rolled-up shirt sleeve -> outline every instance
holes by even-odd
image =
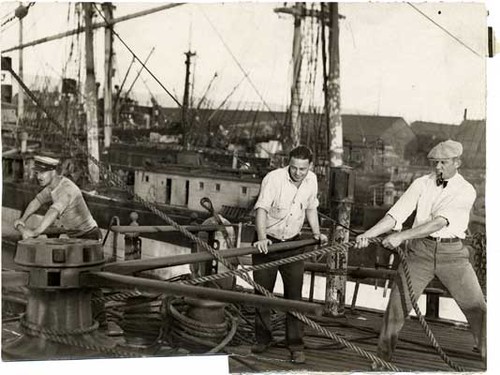
[[[254,208],[256,211],[259,207],[263,209],[268,213],[275,198],[277,194],[276,185],[272,183],[272,176],[269,172],[262,181],[260,190],[258,198]]]
[[[424,183],[421,177],[413,182],[405,192],[387,213],[389,215],[394,219],[396,223],[393,229],[398,230],[402,229],[403,224],[416,208],[418,200],[424,188]]]
[[[43,190],[38,193],[35,197],[42,205],[47,203],[52,202],[52,198],[49,190],[46,186]]]
[[[65,194],[60,195],[56,201],[49,207],[55,210],[61,215],[71,203],[72,198],[71,194],[67,193],[63,193]]]

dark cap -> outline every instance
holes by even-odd
[[[59,164],[59,160],[51,157],[45,156],[35,156],[34,159],[34,166],[33,168],[35,172],[43,172],[47,171],[54,170],[57,168]]]

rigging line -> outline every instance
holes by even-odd
[[[103,19],[107,26],[112,32],[135,58],[142,66],[152,77],[160,86],[171,98],[180,108],[182,105],[177,99],[161,82],[142,61],[132,50],[119,35],[114,29],[110,27],[110,23],[98,8],[94,2],[92,5]]]
[[[16,14],[14,9],[14,15],[12,16],[2,23],[0,27],[2,27],[9,23],[10,22],[17,18]],[[26,11],[28,11],[34,4],[35,6],[35,2],[30,2],[26,7]],[[10,12],[6,14],[6,16],[10,14]],[[7,30],[3,30],[4,32]]]
[[[223,100],[217,108],[215,109],[207,120],[208,121],[210,121],[215,115],[226,103],[229,99],[243,82],[246,78],[248,74],[247,72],[242,79],[235,85],[229,93]]]
[[[213,24],[208,16],[202,8],[197,4],[196,4],[215,32],[229,53],[242,72],[249,82],[252,87],[273,117],[274,117],[275,121],[279,123],[279,121],[276,116],[267,103],[263,97],[258,89],[250,78],[249,75],[244,68],[239,62],[235,55],[232,52],[218,31]]]
[[[479,57],[483,57],[481,55],[462,41],[457,37],[454,35],[444,27],[439,24],[414,5],[410,3],[405,3],[408,5],[427,19],[432,23],[442,30],[452,38],[467,49]]]

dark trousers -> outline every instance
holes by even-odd
[[[90,230],[84,233],[77,235],[70,235],[68,236],[72,238],[89,239],[98,240],[102,240],[102,234],[99,228],[97,227],[95,227]]]
[[[278,269],[282,277],[284,290],[284,298],[294,300],[301,300],[304,269],[304,260],[269,269],[254,271],[253,274],[254,281],[272,293],[275,285]],[[271,309],[266,307],[256,308],[255,325],[255,334],[257,343],[267,344],[272,340]],[[303,340],[304,328],[303,323],[292,315],[287,313],[286,316],[286,340],[288,348],[292,351],[303,350],[304,346]],[[262,254],[260,253],[252,255],[253,264],[257,265],[296,255],[303,253],[304,249],[296,249],[288,251],[275,253]],[[280,241],[271,237],[267,237],[274,243],[279,243]],[[298,235],[288,241],[300,239]],[[261,294],[257,290],[256,294]]]

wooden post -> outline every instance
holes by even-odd
[[[185,65],[186,64],[185,78],[184,93],[182,107],[182,118],[181,123],[182,121],[183,135],[183,143],[184,147],[188,147],[189,141],[188,115],[190,92],[189,88],[190,84],[190,72],[191,58],[197,54],[193,52],[189,51],[185,53],[186,57]]]
[[[23,19],[27,13],[27,8],[20,3],[19,7],[16,10],[16,15],[19,21],[19,45],[23,45]],[[18,93],[17,112],[17,126],[19,127],[20,122],[24,115],[24,92],[19,85]],[[18,74],[21,80],[25,79],[24,78],[23,71],[23,48],[20,47],[18,55],[19,60],[18,63]]]
[[[330,34],[329,39],[329,70],[327,86],[327,97],[328,103],[326,115],[328,119],[330,144],[329,149],[329,167],[330,214],[341,226],[336,226],[333,240],[338,243],[346,243],[349,239],[349,233],[345,228],[349,228],[352,199],[352,182],[350,169],[343,166],[343,144],[342,123],[340,107],[340,79],[339,56],[339,24],[338,3],[329,3]],[[335,316],[344,314],[346,291],[348,254],[347,250],[327,255],[326,261],[328,268],[326,284],[325,309],[325,314]]]
[[[292,149],[298,146],[301,142],[301,119],[300,115],[301,101],[301,77],[302,55],[302,39],[301,26],[303,15],[301,14],[305,5],[302,3],[296,3],[294,7],[296,11],[294,15],[294,24],[293,47],[292,53],[293,69],[293,78],[291,90],[291,105],[290,109],[291,113],[290,145]]]
[[[113,25],[111,24],[105,28],[105,39],[104,84],[103,88],[104,104],[104,149],[108,150],[111,144],[113,115],[112,91],[113,61]],[[113,18],[113,5],[110,3],[103,3],[102,6],[106,20],[109,23]]]
[[[85,23],[86,73],[85,96],[85,102],[87,129],[87,137],[88,151],[90,155],[99,160],[98,130],[97,111],[97,98],[95,74],[94,63],[93,36],[92,21],[93,7],[93,3],[88,2],[83,4],[85,15]],[[99,168],[89,158],[88,163],[90,181],[95,184],[99,182]]]
[[[293,68],[293,74],[291,90],[290,117],[290,127],[285,139],[287,148],[293,149],[301,143],[301,120],[300,116],[301,98],[301,77],[302,55],[302,37],[301,26],[302,20],[305,16],[305,3],[297,3],[291,8],[279,8],[275,9],[275,12],[280,13],[290,14],[294,16],[294,28],[292,54]]]

